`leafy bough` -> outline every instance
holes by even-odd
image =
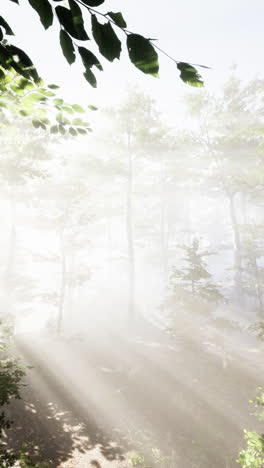
[[[180,74],[180,78],[187,84],[199,87],[203,86],[203,80],[195,67],[209,68],[201,65],[196,65],[176,60],[156,45],[156,39],[147,38],[129,30],[122,13],[110,11],[104,13],[96,8],[104,4],[104,0],[68,0],[66,6],[64,0],[28,0],[29,4],[37,13],[44,28],[47,29],[53,25],[54,19],[58,21],[60,28],[59,39],[63,55],[71,66],[79,55],[84,67],[84,76],[91,86],[96,87],[97,81],[94,70],[103,71],[103,66],[98,58],[86,45],[87,41],[93,40],[97,45],[100,55],[111,62],[121,57],[122,43],[117,33],[121,31],[125,36],[128,55],[133,65],[143,73],[157,77],[159,72],[159,63],[158,52],[165,55],[175,63]],[[14,46],[7,41],[5,36],[15,35],[11,28],[4,18],[0,16],[0,62],[2,66],[1,74],[12,67],[25,78],[34,80],[37,84],[40,78],[32,61],[24,51]],[[85,20],[84,13],[88,13],[90,21]],[[18,5],[20,0],[9,0]],[[87,27],[90,28],[87,34]]]

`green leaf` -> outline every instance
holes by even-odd
[[[7,35],[14,35],[14,34],[12,30],[8,24],[2,16],[0,16],[0,26],[2,26],[4,28]]]
[[[50,132],[50,133],[55,134],[57,134],[59,130],[57,125],[53,125],[52,127],[51,125]]]
[[[85,129],[81,128],[77,128],[78,133],[82,135],[86,135],[87,133],[87,131]]]
[[[93,111],[97,111],[98,109],[96,106],[92,105],[88,105],[88,108]]]
[[[69,10],[69,9],[62,6],[57,6],[55,9],[60,23],[70,35],[76,39],[81,40],[88,40],[89,38],[83,26],[83,21],[79,23],[78,24],[74,22],[74,18],[75,17],[75,22],[76,20],[76,13],[74,13],[74,17],[73,18],[72,10]],[[76,7],[79,8],[78,5],[75,4]],[[77,18],[78,20],[78,16],[77,14]],[[80,18],[79,16],[79,20],[80,22]]]
[[[62,106],[62,110],[63,110],[68,113],[70,114],[74,114],[74,112],[72,108],[68,106]]]
[[[64,127],[62,127],[64,126],[60,124],[58,128],[59,128],[59,133],[60,131],[61,135],[65,135],[66,133],[66,131]]]
[[[113,12],[108,12],[107,15],[108,16],[113,20],[115,24],[121,28],[126,28],[127,26],[127,24],[123,17],[122,13],[120,12],[115,13]]]
[[[93,88],[96,88],[97,86],[97,81],[96,77],[93,72],[89,69],[87,69],[83,74],[84,77]]]
[[[13,67],[16,71],[27,79],[32,77],[35,83],[39,83],[41,81],[36,69],[31,60],[24,51],[13,45],[6,44],[4,48],[9,55],[9,63],[8,61],[9,66]]]
[[[67,33],[65,30],[61,29],[60,32],[60,43],[63,53],[63,54],[70,65],[74,62],[76,58],[74,46],[71,38]]]
[[[78,50],[80,54],[82,61],[86,69],[86,70],[92,68],[90,67],[95,66],[101,71],[103,70],[102,66],[96,56],[89,50],[83,47],[78,47]]]
[[[73,136],[77,136],[78,132],[72,127],[69,128],[69,133]]]
[[[41,122],[37,119],[33,118],[32,121],[32,123],[35,128],[39,128],[41,126]]]
[[[47,97],[51,97],[55,96],[55,93],[44,88],[38,88],[38,92]]]
[[[83,19],[82,12],[79,6],[76,2],[75,0],[68,0],[73,20],[73,23],[76,31],[79,38],[83,37],[83,40],[87,40],[89,39],[86,32],[84,28],[84,23]]]
[[[12,64],[14,60],[6,48],[1,42],[0,45],[0,63],[3,69],[8,70],[12,68]],[[8,76],[9,75],[6,75],[6,80]]]
[[[77,117],[78,118],[74,118],[72,123],[76,126],[79,126],[88,125],[84,122],[83,122],[81,118]]]
[[[31,90],[35,88],[35,86],[33,82],[26,79],[27,78],[22,77],[17,81],[17,85],[22,89],[25,90]]]
[[[127,46],[130,60],[139,70],[147,74],[151,74],[153,76],[157,78],[159,69],[158,56],[156,51],[150,41],[142,36],[137,34],[129,34],[127,38]]]
[[[32,101],[46,101],[46,96],[45,98],[42,94],[36,93],[31,93],[24,99]]]
[[[68,120],[62,113],[60,113],[56,115],[56,118],[57,122],[63,125],[70,124],[69,118]]]
[[[22,96],[24,95],[24,90],[18,86],[16,85],[12,85],[14,84],[10,85],[11,90],[15,93],[19,95],[23,95]]]
[[[28,0],[31,6],[38,14],[43,25],[45,29],[47,29],[52,25],[53,21],[53,11],[51,6],[48,0]]]
[[[64,102],[63,99],[62,99],[57,98],[52,101],[57,105],[63,105]]]
[[[32,114],[32,112],[30,110],[22,109],[18,112],[23,116],[28,116]]]
[[[97,81],[95,76],[93,72],[89,69],[87,69],[83,74],[85,78],[89,83],[92,87],[96,88],[97,86]]]
[[[54,90],[59,89],[59,86],[54,84],[50,84],[46,86],[49,86],[47,87]]]
[[[72,107],[74,110],[74,111],[79,113],[83,113],[85,112],[83,108],[79,105],[77,104],[73,104]]]
[[[197,70],[191,65],[187,63],[181,62],[177,63],[177,67],[180,71],[180,77],[185,83],[195,87],[202,87],[205,85],[204,84]]]
[[[83,3],[91,7],[96,7],[102,4],[103,2],[104,4],[104,0],[83,0]]]
[[[111,26],[110,22],[103,24],[99,23],[95,15],[92,15],[92,28],[93,36],[99,48],[101,54],[111,62],[115,59],[119,59],[121,51],[121,43],[119,39]]]

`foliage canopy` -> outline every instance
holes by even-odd
[[[111,62],[120,58],[123,45],[118,35],[119,31],[126,36],[126,47],[131,63],[143,73],[158,77],[159,67],[158,51],[163,53],[175,63],[180,73],[180,78],[186,83],[192,86],[203,86],[203,82],[196,68],[191,64],[175,60],[157,46],[154,39],[144,37],[128,30],[126,21],[121,12],[108,11],[104,14],[101,10],[94,9],[104,4],[104,0],[66,0],[28,0],[30,5],[36,12],[44,28],[48,29],[57,21],[60,27],[59,39],[62,52],[69,64],[73,64],[79,55],[84,67],[84,77],[92,87],[97,87],[97,82],[94,69],[103,70],[100,61],[86,45],[87,41],[93,40],[98,47],[100,55]],[[6,71],[13,69],[26,79],[32,79],[35,83],[39,83],[40,78],[34,64],[25,51],[9,43],[6,37],[14,35],[13,30],[4,18],[0,15],[0,78],[4,77]],[[24,0],[9,0],[19,5]],[[90,15],[90,25],[88,20]]]

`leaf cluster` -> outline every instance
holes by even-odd
[[[192,86],[203,86],[203,82],[197,70],[193,65],[175,60],[157,46],[154,39],[148,38],[128,30],[126,21],[121,12],[108,11],[104,13],[100,10],[94,9],[104,4],[104,0],[69,0],[65,2],[61,0],[28,0],[29,4],[36,12],[44,28],[47,29],[53,25],[54,21],[58,21],[60,28],[59,39],[63,55],[71,66],[79,56],[84,66],[83,75],[92,87],[97,87],[97,81],[94,70],[102,71],[103,67],[99,59],[87,45],[87,41],[93,41],[96,45],[101,56],[111,62],[121,57],[122,43],[117,33],[123,33],[126,38],[126,47],[129,58],[133,65],[143,73],[158,77],[159,67],[158,51],[164,54],[175,62],[180,73],[180,78],[186,83]],[[13,31],[4,18],[0,16],[0,63],[2,67],[1,73],[5,75],[5,71],[12,68],[26,79],[31,79],[36,83],[40,83],[40,78],[32,61],[24,51],[8,43],[5,37],[14,35]],[[19,5],[19,0],[9,0],[15,3]],[[84,13],[91,17],[89,22]]]
[[[18,115],[29,119],[36,129],[48,130],[52,134],[68,135],[70,136],[85,135],[92,130],[90,124],[79,114],[86,116],[86,109],[78,104],[72,104],[67,102],[63,99],[58,97],[57,92],[59,86],[52,84],[45,86],[42,80],[37,86],[33,80],[25,78],[9,70],[0,81],[0,89],[2,92],[0,100],[0,111],[5,118],[4,123],[7,124]],[[94,105],[90,105],[86,108],[93,111],[97,109]]]
[[[262,468],[264,465],[264,434],[261,434],[255,431],[250,431],[244,430],[244,435],[247,445],[246,449],[240,451],[238,461],[243,468]],[[258,419],[264,421],[264,390],[263,386],[258,388],[258,393],[255,399],[251,401],[258,410],[259,411],[255,414]]]

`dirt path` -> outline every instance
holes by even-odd
[[[228,352],[227,364],[220,355],[201,346],[200,337],[173,339],[144,322],[129,333],[117,333],[113,330],[90,330],[84,337],[75,340],[25,337],[17,340],[17,350],[33,368],[27,377],[28,385],[24,391],[24,402],[18,402],[10,409],[15,413],[16,427],[13,433],[12,446],[18,446],[25,441],[31,442],[33,451],[38,459],[52,461],[51,466],[64,468],[107,467],[127,468],[133,462],[131,453],[135,451],[145,457],[144,465],[168,468],[236,468],[235,459],[243,441],[243,428],[255,428],[257,424],[250,415],[251,409],[248,402],[261,382],[261,356],[246,359],[238,352]]]

